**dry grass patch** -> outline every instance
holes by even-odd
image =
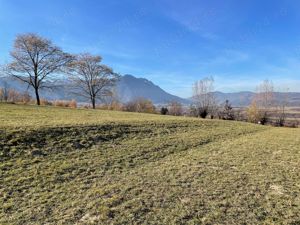
[[[300,138],[299,129],[272,128],[237,122],[203,120],[175,117],[104,111],[61,109],[43,107],[0,105],[1,119],[8,118],[1,126],[0,141],[1,156],[0,167],[0,224],[7,224],[197,224],[298,224],[300,207],[300,172],[298,168],[300,161]],[[43,126],[32,125],[32,114]]]

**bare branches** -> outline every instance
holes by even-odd
[[[203,79],[195,82],[193,86],[193,99],[195,106],[196,104],[197,115],[203,118],[205,118],[208,114],[213,112],[215,108],[216,103],[213,91],[214,91],[214,81],[213,77],[207,77]]]
[[[270,115],[272,112],[275,103],[274,100],[274,86],[272,81],[268,80],[264,80],[257,88],[257,91],[252,101],[252,103],[248,110],[248,118],[249,116],[251,122],[258,122],[263,125],[270,121]]]
[[[73,61],[74,57],[64,52],[58,47],[52,44],[53,43],[49,40],[34,34],[29,33],[29,34],[18,35],[15,41],[13,49],[10,54],[12,58],[12,62],[6,66],[6,73],[18,79],[34,88],[36,95],[37,104],[40,105],[39,94],[39,89],[44,88],[50,88],[49,84],[45,85],[45,81],[50,81],[54,74],[62,72],[63,68]]]
[[[270,110],[274,105],[274,86],[272,81],[268,80],[264,80],[257,88],[257,92],[254,98],[254,99],[258,105],[260,107],[266,111]]]
[[[118,74],[114,73],[112,69],[104,65],[100,64],[103,59],[99,56],[94,56],[86,53],[84,54],[77,55],[75,60],[71,63],[69,65],[67,72],[73,84],[75,90],[77,90],[77,93],[86,98],[89,98],[92,104],[93,108],[95,108],[96,100],[101,99],[108,96],[112,96],[113,92],[112,88],[115,84],[119,78]]]

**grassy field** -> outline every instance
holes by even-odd
[[[0,104],[0,224],[282,224],[300,224],[300,131],[296,129],[265,127],[246,123],[129,113],[108,111],[10,105]]]

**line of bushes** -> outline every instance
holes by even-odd
[[[23,92],[20,92],[13,89],[8,89],[0,88],[0,102],[14,103],[21,104],[36,104],[36,102],[27,91]],[[41,105],[48,106],[64,107],[73,108],[77,108],[77,104],[76,100],[58,100],[50,101],[46,99],[41,99],[40,101]]]
[[[197,117],[214,119],[231,120],[242,121],[260,124],[263,125],[282,126],[291,127],[298,127],[300,123],[296,120],[287,120],[287,116],[284,108],[266,109],[260,107],[254,102],[247,108],[233,108],[228,100],[223,105],[213,105],[212,107],[203,109],[194,105],[185,108],[181,103],[175,101],[160,107],[153,104],[149,99],[139,98],[123,104],[115,100],[108,103],[97,106],[97,109],[145,113],[159,114],[164,115]],[[28,92],[19,92],[13,89],[8,89],[0,88],[0,101],[5,102],[24,104],[35,104],[35,100],[33,100]],[[53,106],[58,107],[77,108],[78,106],[76,100],[58,100],[50,101],[46,99],[41,99],[41,105]],[[83,105],[84,108],[91,108],[91,105]]]

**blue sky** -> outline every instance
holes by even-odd
[[[130,74],[149,79],[170,93],[185,97],[190,96],[192,83],[206,76],[214,76],[216,82],[215,86],[217,90],[227,92],[246,90],[254,90],[258,83],[267,78],[273,80],[279,90],[300,91],[300,1],[254,0],[187,0],[183,1],[159,0],[109,0],[105,1],[97,0],[53,0],[49,1],[33,0],[0,0],[0,63],[9,62],[9,52],[16,34],[27,32],[35,32],[51,39],[65,50],[72,53],[89,52],[102,55],[104,63],[114,68],[116,72],[123,74]]]

